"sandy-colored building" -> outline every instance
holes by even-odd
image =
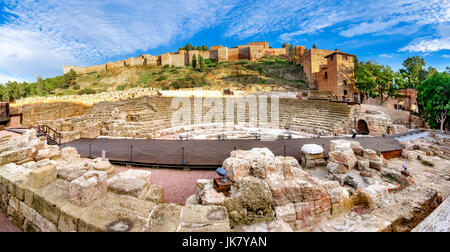
[[[305,74],[310,87],[314,89],[331,91],[338,100],[355,101],[359,101],[359,93],[354,82],[354,61],[355,55],[337,51],[324,50],[313,48],[306,50],[304,46],[295,46],[297,63],[302,65]],[[222,46],[212,46],[210,51],[194,50],[187,51],[181,49],[175,53],[166,53],[159,56],[145,55],[113,63],[112,62],[102,65],[87,67],[64,66],[64,74],[72,69],[79,73],[86,73],[103,70],[107,70],[129,66],[150,65],[165,66],[163,65],[176,66],[185,66],[192,63],[194,56],[201,56],[206,59],[213,59],[219,62],[244,60],[257,61],[268,55],[278,56],[284,58],[289,59],[289,48],[271,48],[268,42],[251,42],[247,45],[240,45],[236,47],[230,48]]]
[[[320,91],[324,90],[333,92],[333,93],[337,100],[355,101],[359,101],[359,93],[355,85],[354,76],[354,55],[338,51],[334,51],[311,48],[312,49],[307,50],[302,46],[296,46],[297,62],[302,65],[306,76],[311,88],[316,89]]]
[[[146,55],[142,55],[136,58],[131,58],[122,61],[112,62],[106,64],[87,67],[68,66],[64,66],[64,73],[68,72],[72,69],[78,73],[86,73],[129,66],[150,65],[157,65],[162,66],[166,65],[173,66],[183,66],[191,64],[194,56],[201,56],[206,59],[213,59],[219,62],[226,61],[232,61],[245,60],[256,61],[268,55],[273,55],[277,56],[288,57],[288,48],[271,48],[267,42],[251,42],[247,45],[241,45],[235,48],[231,48],[220,46],[212,46],[210,51],[194,50],[187,51],[185,50],[180,50],[175,53],[166,53],[159,56]]]
[[[364,103],[371,105],[381,106],[386,108],[398,110],[404,110],[414,112],[418,112],[417,95],[417,90],[409,88],[410,89],[403,89],[399,90],[398,95],[395,96],[397,97],[391,97],[383,103],[381,105],[380,99],[378,98],[370,98]]]

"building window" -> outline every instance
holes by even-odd
[[[347,56],[343,56],[343,60],[348,60]]]
[[[344,96],[347,96],[348,92],[347,90],[344,90]]]
[[[325,72],[324,77],[324,79],[328,79],[328,75],[327,72]]]
[[[343,83],[344,86],[347,86],[347,80],[344,80]]]

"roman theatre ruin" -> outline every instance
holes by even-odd
[[[239,231],[250,232],[283,231],[391,231],[400,232],[430,229],[434,213],[449,217],[448,209],[438,207],[448,205],[450,188],[450,140],[448,135],[423,128],[420,121],[408,112],[345,101],[329,100],[314,92],[292,93],[259,92],[224,95],[222,91],[131,89],[124,91],[88,95],[22,99],[11,106],[12,114],[22,114],[21,124],[10,128],[11,134],[0,136],[0,210],[23,231],[119,231],[146,232]],[[196,181],[177,185],[192,188],[181,203],[169,199],[173,188],[154,182],[162,168],[178,169],[180,173],[208,171],[208,175],[196,177]],[[226,171],[226,182],[222,182],[214,172],[220,166]],[[448,222],[438,228],[449,232]],[[176,181],[176,176],[162,179]],[[356,130],[356,137],[352,138],[352,130]]]

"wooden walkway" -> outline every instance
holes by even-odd
[[[102,150],[106,150],[106,156],[111,162],[116,163],[128,164],[146,166],[169,167],[212,168],[221,166],[224,160],[230,156],[230,152],[236,149],[247,150],[254,148],[259,148],[268,147],[276,156],[292,156],[300,160],[301,147],[305,144],[317,144],[324,147],[326,157],[329,150],[329,144],[330,140],[339,139],[346,139],[351,140],[351,138],[339,137],[328,138],[323,137],[319,139],[315,138],[308,138],[285,140],[268,141],[252,140],[227,140],[223,141],[211,140],[149,140],[127,139],[82,139],[67,143],[61,147],[75,147],[81,156],[90,158],[101,157]],[[401,151],[402,147],[398,141],[391,137],[360,137],[355,139],[360,142],[363,147],[380,151],[382,153],[388,153],[394,151]]]

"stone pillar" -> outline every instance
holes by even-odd
[[[96,200],[102,197],[106,194],[107,190],[107,173],[100,171],[89,171],[82,176],[77,179],[72,181],[69,185],[69,189],[70,201],[74,204],[78,205],[82,207],[86,207],[92,204]]]
[[[307,168],[313,168],[319,166],[324,166],[328,163],[324,160],[324,150],[321,146],[314,144],[307,144],[302,146],[302,164]]]

